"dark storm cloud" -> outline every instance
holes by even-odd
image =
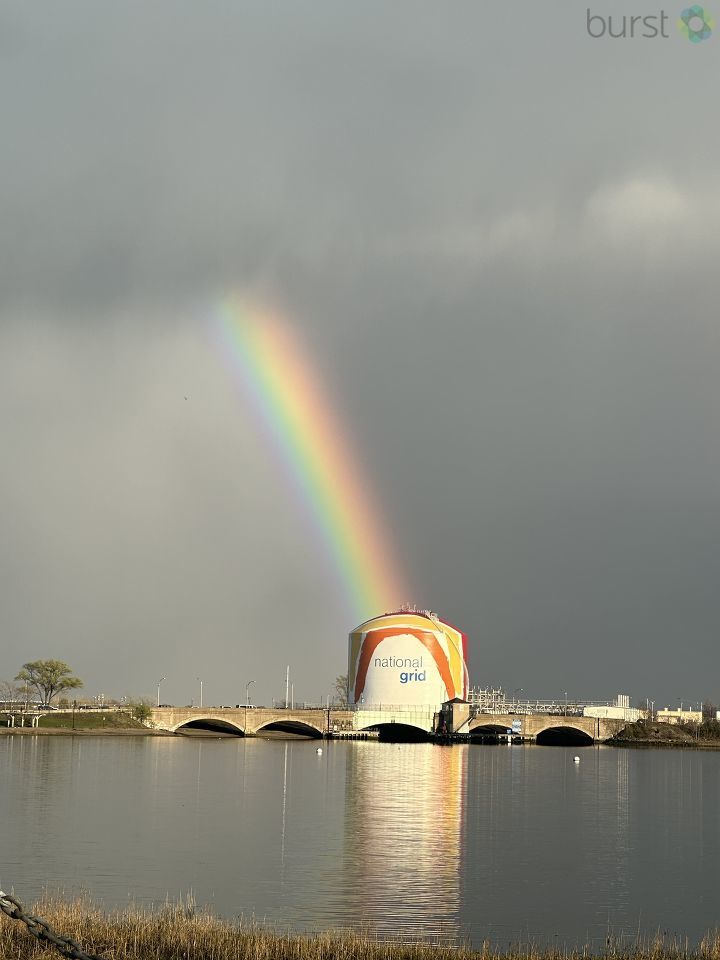
[[[289,259],[326,278],[328,256],[346,257],[360,270],[378,246],[440,247],[449,259],[483,247],[485,231],[499,231],[508,247],[543,209],[563,231],[597,189],[657,170],[704,191],[702,163],[688,170],[687,150],[671,120],[683,101],[665,51],[641,50],[613,65],[613,83],[608,83],[610,52],[587,43],[569,5],[559,6],[556,17],[535,14],[506,46],[499,45],[480,4],[459,4],[450,18],[433,10],[399,5],[393,13],[376,4],[321,4],[308,8],[216,4],[208,12],[180,3],[170,19],[166,7],[128,4],[117,10],[85,3],[27,13],[13,6],[1,69],[6,130],[3,169],[3,296],[60,306],[142,295],[179,296],[266,276],[275,282]],[[695,159],[718,142],[710,124]],[[707,66],[695,82],[708,83]]]
[[[402,562],[411,570],[418,595],[473,636],[474,680],[551,694],[707,696],[717,627],[717,334],[713,278],[720,209],[712,162],[719,146],[717,124],[688,122],[688,90],[712,90],[718,69],[708,52],[681,41],[604,45],[585,36],[584,9],[570,3],[525,4],[514,27],[501,30],[489,4],[216,3],[0,7],[0,105],[4,119],[0,280],[5,503],[3,634],[8,638],[8,676],[26,657],[50,653],[72,659],[91,682],[139,692],[177,663],[174,699],[189,699],[198,671],[233,675],[217,682],[217,698],[231,701],[252,673],[264,699],[279,694],[286,661],[296,664],[298,687],[316,698],[343,667],[346,615],[326,560],[209,335],[213,302],[227,289],[242,289],[284,305],[324,367],[332,394],[374,476]],[[198,648],[213,650],[206,668]]]

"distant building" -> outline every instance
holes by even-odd
[[[679,709],[672,710],[668,707],[663,710],[657,710],[654,717],[657,721],[671,724],[686,723],[702,723],[702,711],[687,710]]]
[[[635,722],[643,718],[647,715],[646,711],[627,706],[615,705],[592,705],[583,707],[583,716],[596,718],[609,719],[620,719],[629,722]]]

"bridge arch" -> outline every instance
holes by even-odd
[[[570,746],[585,746],[594,744],[593,737],[585,730],[575,726],[571,723],[562,723],[547,726],[536,734],[536,744],[543,745]]]
[[[236,736],[244,736],[245,732],[242,727],[230,720],[220,719],[211,716],[205,717],[194,717],[184,720],[170,728],[173,732],[182,734],[184,730],[190,731],[194,730],[199,731],[229,734]]]
[[[388,722],[371,724],[357,729],[368,731],[378,731],[378,739],[382,742],[422,742],[431,739],[430,733],[422,727],[411,723],[406,723],[391,721]]]
[[[302,736],[313,739],[323,738],[324,732],[312,723],[291,718],[278,717],[280,718],[273,718],[264,723],[255,730],[255,735],[261,736],[265,733],[289,734],[295,736]]]
[[[508,728],[506,724],[502,724],[490,722],[479,722],[470,727],[468,731],[470,739],[492,741],[496,743],[500,735],[506,736]]]

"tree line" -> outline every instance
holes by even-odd
[[[65,662],[54,659],[32,661],[24,664],[13,681],[0,681],[0,701],[11,703],[29,699],[29,691],[32,689],[41,706],[46,708],[51,706],[56,698],[67,691],[79,689],[84,686],[83,681],[73,674],[71,667]],[[143,721],[147,720],[151,714],[150,704],[142,700],[128,701],[128,708],[135,719]]]
[[[27,698],[29,688],[33,689],[43,707],[50,707],[57,696],[67,691],[82,688],[84,684],[82,680],[73,674],[72,670],[67,663],[54,659],[32,661],[24,664],[14,679],[14,683],[0,680],[0,701],[12,702]],[[342,707],[347,706],[348,698],[348,678],[346,674],[337,677],[334,684],[334,703]],[[137,719],[145,719],[150,711],[149,705],[143,701],[136,701],[132,706],[134,712],[142,712],[143,716]]]

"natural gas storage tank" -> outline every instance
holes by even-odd
[[[466,699],[468,691],[467,652],[466,636],[430,611],[402,610],[380,616],[364,623],[351,632],[349,638],[348,687],[350,704],[379,705],[407,704],[437,706],[456,697]]]

